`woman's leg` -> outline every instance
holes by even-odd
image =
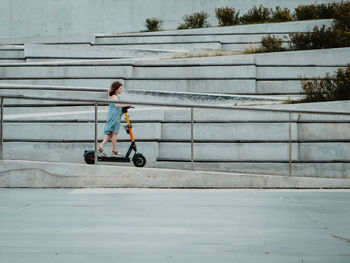
[[[112,133],[111,137],[112,143],[112,148],[115,153],[117,150],[117,145],[116,147],[117,143],[117,133]]]
[[[99,146],[100,149],[104,149],[103,148],[106,144],[112,137],[111,135],[113,133],[111,133],[107,135],[106,135],[104,139],[100,145]]]

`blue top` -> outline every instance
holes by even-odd
[[[110,104],[109,103],[109,108],[107,118],[107,122],[105,127],[104,132],[105,135],[109,135],[111,132],[116,133],[118,133],[119,132],[121,119],[123,113],[122,112],[122,108],[118,107],[116,107],[114,103]],[[119,95],[118,98],[119,100]]]

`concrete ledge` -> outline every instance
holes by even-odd
[[[39,162],[17,160],[15,161],[0,161],[0,187],[38,187],[42,188],[53,187],[63,187],[67,188],[86,187],[112,187],[145,188],[149,187],[160,188],[350,188],[350,179],[339,179],[304,177],[297,177],[260,175],[237,173],[212,172],[179,170],[125,167],[114,166],[70,164]]]
[[[92,46],[87,44],[75,45],[77,44],[67,45],[54,45],[32,44],[25,44],[25,57],[28,59],[63,59],[61,58],[70,59],[108,59],[119,58],[142,57],[151,57],[153,56],[162,57],[166,56],[169,57],[177,55],[178,56],[185,56],[187,53],[171,50],[153,50],[147,49],[123,48],[107,46],[100,47],[96,46]]]
[[[234,162],[195,162],[194,167],[198,170],[227,172],[232,173],[241,173],[264,174],[284,176],[289,176],[289,167],[288,160],[280,162],[265,161],[265,162],[252,161],[246,162],[242,162],[238,161]],[[345,163],[325,162],[319,161],[321,162],[308,162],[304,163],[298,162],[293,162],[292,167],[292,176],[295,177],[301,176],[306,177],[331,178],[350,179],[350,163]],[[174,162],[162,160],[157,162],[157,168],[178,169],[191,169],[191,163],[189,160],[186,162]]]
[[[115,33],[96,34],[96,43],[102,42],[108,38],[121,39],[129,39],[137,37],[146,38],[153,38],[158,37],[173,38],[176,36],[180,37],[183,36],[204,36],[208,35],[210,36],[231,34],[234,35],[269,34],[312,31],[314,26],[321,26],[324,24],[328,26],[332,23],[333,19],[321,19],[319,20],[297,21],[278,23],[253,24],[249,25],[241,25],[222,27],[213,27],[197,29],[177,30],[160,31],[154,32],[131,33],[113,34]]]

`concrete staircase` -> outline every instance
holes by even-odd
[[[161,57],[165,58],[176,57],[196,56],[225,55],[232,53],[241,52],[248,49],[260,46],[262,38],[270,34],[284,39],[289,33],[298,32],[311,32],[314,26],[330,25],[332,21],[330,18],[325,20],[319,20],[264,24],[198,29],[136,33],[128,34],[102,34],[36,37],[28,38],[0,38],[0,62],[13,63],[20,62],[66,60],[86,60],[119,59],[147,57]]]
[[[119,79],[125,83],[126,90],[160,91],[229,94],[262,95],[301,95],[301,88],[300,81],[324,76],[328,72],[332,72],[341,67],[345,67],[350,60],[350,48],[274,53],[261,54],[179,59],[145,60],[115,60],[93,61],[57,62],[5,63],[0,64],[1,83],[65,86],[98,88],[106,89],[112,81]]]
[[[263,34],[272,33],[281,36],[297,31],[310,31],[314,25],[332,21],[320,21],[298,22],[183,31],[116,35],[110,34],[73,37],[69,43],[64,37],[50,38],[1,40],[9,45],[0,47],[0,54],[3,59],[0,64],[0,94],[9,94],[47,97],[105,99],[106,92],[112,81],[121,80],[125,86],[124,100],[170,103],[244,105],[264,104],[258,107],[344,111],[350,108],[349,102],[318,103],[295,105],[277,105],[283,100],[301,97],[300,81],[317,78],[344,66],[350,62],[350,48],[247,55],[238,55],[207,57],[169,58],[175,55],[201,54],[215,50],[239,50],[258,45]],[[289,117],[287,113],[231,110],[194,110],[194,169],[200,170],[289,175]],[[29,160],[68,163],[83,163],[83,151],[94,147],[94,108],[88,105],[79,106],[74,103],[62,103],[51,101],[6,100],[4,140],[4,158],[11,160]],[[350,178],[349,144],[350,118],[342,116],[292,114],[292,175],[340,178]],[[138,107],[130,112],[139,151],[146,155],[148,168],[191,168],[190,155],[190,111],[185,109],[150,107]],[[100,106],[98,116],[99,124],[98,133],[101,139],[108,108]],[[128,137],[121,129],[118,146],[120,151],[125,152],[129,144]]]

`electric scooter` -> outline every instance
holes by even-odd
[[[132,161],[136,167],[141,167],[145,166],[146,162],[146,158],[141,154],[143,153],[137,153],[136,143],[135,142],[132,131],[132,126],[129,119],[128,110],[129,107],[124,107],[123,106],[122,111],[125,116],[126,121],[127,125],[125,126],[124,127],[126,131],[130,136],[131,143],[129,148],[125,156],[105,156],[98,154],[97,153],[97,158],[98,162],[128,162]],[[87,164],[94,164],[95,162],[95,151],[93,150],[85,150],[84,155],[84,159]],[[133,159],[130,159],[130,155],[132,151],[135,151],[135,153],[132,158]]]

